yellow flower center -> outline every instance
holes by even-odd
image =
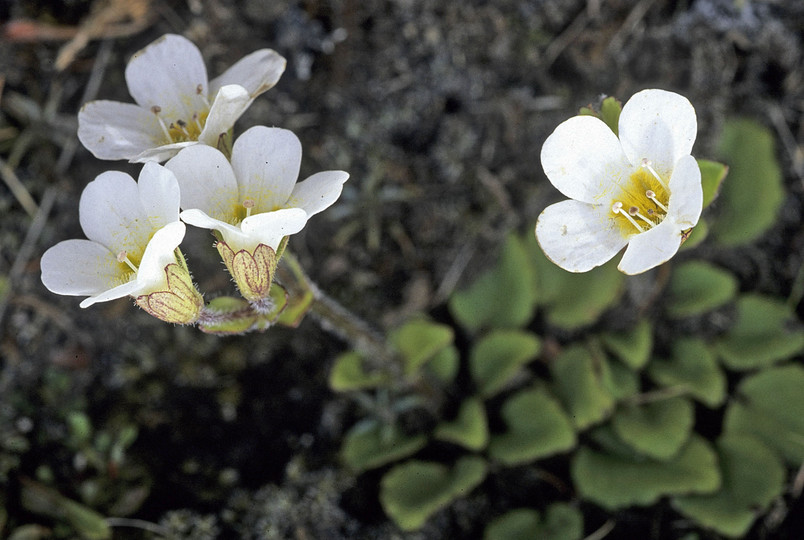
[[[196,90],[197,95],[201,97],[206,106],[205,110],[198,111],[194,112],[190,118],[166,119],[161,116],[162,111],[161,107],[155,105],[150,109],[154,113],[167,140],[167,144],[191,141],[196,141],[203,130],[207,118],[209,113],[210,105],[203,93],[202,85],[199,84]]]
[[[611,211],[623,235],[628,236],[646,231],[654,227],[663,221],[667,214],[670,194],[667,184],[656,172],[652,167],[649,161],[643,160],[642,166],[632,174],[616,197],[612,200]]]

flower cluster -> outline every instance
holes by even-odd
[[[218,240],[216,246],[245,301],[259,314],[271,311],[270,291],[276,266],[288,236],[300,231],[310,217],[336,202],[349,175],[341,171],[322,171],[297,184],[302,154],[300,141],[290,130],[253,126],[231,143],[233,125],[257,96],[274,86],[285,69],[285,59],[273,50],[265,49],[251,53],[210,82],[199,49],[184,37],[167,34],[134,55],[125,70],[126,84],[136,104],[93,100],[79,111],[78,138],[97,158],[144,163],[137,182],[124,172],[105,172],[87,185],[80,199],[79,219],[87,240],[65,240],[47,250],[41,259],[42,283],[54,293],[87,297],[80,307],[127,296],[133,297],[141,308],[167,322],[193,325],[205,316],[204,299],[193,283],[179,245],[185,236],[185,224],[214,230]]]

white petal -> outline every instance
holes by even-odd
[[[614,190],[620,181],[626,180],[631,171],[631,166],[627,161],[616,135],[600,119],[590,116],[577,116],[567,120],[558,126],[545,142],[541,151],[541,160],[546,176],[555,187],[569,198],[592,204],[600,204],[602,198]]]
[[[139,288],[137,281],[133,280],[88,298],[84,300],[79,304],[81,308],[86,308],[96,303],[113,300],[136,294],[136,292]]]
[[[168,224],[154,233],[146,249],[137,273],[138,290],[135,294],[144,294],[165,289],[166,283],[165,266],[176,262],[174,251],[179,245],[184,237],[186,229],[184,223],[177,221]]]
[[[125,251],[136,259],[140,258],[154,228],[151,224],[140,202],[138,184],[128,175],[118,171],[107,171],[88,184],[82,193],[79,204],[79,220],[87,238],[101,244],[114,254]]]
[[[557,265],[570,272],[585,272],[605,263],[627,244],[627,239],[623,237],[618,226],[610,216],[604,206],[592,205],[572,200],[567,200],[552,205],[546,208],[538,218],[535,231],[537,239],[546,256]]]
[[[684,96],[671,92],[653,89],[642,91],[632,96],[623,108],[619,121],[619,137],[626,155],[634,165],[639,165],[644,158],[652,161],[654,169],[661,175],[669,175],[675,164],[682,156],[690,154],[697,132],[697,123],[695,111],[692,105]]]
[[[226,85],[235,84],[245,87],[252,99],[274,86],[281,76],[285,69],[286,59],[271,49],[262,49],[245,56],[210,83],[210,94],[214,95],[217,90]]]
[[[217,143],[220,135],[229,131],[237,120],[247,108],[252,101],[246,89],[237,85],[228,85],[223,87],[218,91],[212,104],[203,130],[197,139],[203,143],[213,147],[217,147]]]
[[[179,119],[190,122],[193,112],[206,111],[204,100],[208,92],[208,77],[201,53],[193,43],[179,35],[170,34],[163,36],[133,55],[126,68],[125,76],[129,91],[136,102],[142,107],[150,111],[153,106],[160,106],[166,125]],[[197,93],[200,84],[201,94]]]
[[[295,186],[285,206],[289,208],[302,208],[309,217],[329,207],[339,198],[345,182],[349,177],[348,173],[341,171],[325,171],[314,174]]]
[[[303,210],[296,208],[291,208],[253,215],[243,220],[240,226],[243,232],[259,243],[263,243],[276,250],[283,237],[299,232],[307,222],[308,216]]]
[[[693,227],[698,223],[702,209],[703,197],[701,181],[701,172],[696,160],[691,155],[685,155],[676,164],[669,182],[670,194],[668,209],[676,222],[682,229]]]
[[[181,142],[168,144],[147,149],[129,159],[130,162],[135,163],[145,163],[153,161],[160,163],[175,156],[181,149],[198,144],[198,141],[185,141]]]
[[[151,223],[154,228],[160,228],[169,223],[178,221],[179,217],[180,192],[178,182],[172,171],[154,162],[149,162],[144,165],[138,178],[139,194],[142,206]]]
[[[108,160],[130,159],[148,149],[158,146],[166,140],[155,115],[149,111],[136,105],[109,101],[95,101],[84,104],[78,115],[78,139],[96,158]]]
[[[635,234],[629,239],[629,243],[623,257],[618,266],[619,270],[630,275],[642,273],[667,261],[677,252],[681,242],[681,233],[680,229],[671,216],[667,216],[659,225],[643,233]]]
[[[238,227],[222,221],[212,218],[200,210],[194,209],[181,211],[180,217],[186,223],[201,228],[216,230],[220,232],[225,242],[234,250],[246,249],[251,250],[259,243],[253,240]]]
[[[41,279],[46,288],[52,292],[63,295],[78,296],[95,295],[118,285],[130,273],[116,260],[115,255],[102,245],[88,240],[74,239],[60,242],[46,251],[41,258],[40,265],[42,273]]]
[[[241,199],[251,198],[255,203],[254,213],[270,212],[284,206],[294,187],[300,170],[302,150],[300,141],[291,131],[278,128],[269,128],[262,126],[255,126],[244,132],[234,143],[231,161],[239,187]]]
[[[186,209],[199,209],[211,217],[223,221],[230,221],[236,218],[235,210],[241,203],[238,198],[238,188],[232,168],[224,155],[214,148],[203,145],[194,145],[184,149],[164,165],[175,174],[180,187],[181,197],[181,208]]]

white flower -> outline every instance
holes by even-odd
[[[211,147],[199,145],[183,149],[179,154],[166,163],[166,167],[175,173],[181,189],[181,220],[195,226],[219,231],[227,245],[234,251],[245,250],[252,253],[260,243],[276,251],[283,237],[299,232],[311,216],[327,208],[337,200],[349,175],[342,171],[326,171],[317,173],[296,184],[300,168],[302,151],[299,139],[289,130],[256,126],[243,133],[235,142],[232,149],[231,164],[221,152]]]
[[[177,262],[174,252],[184,237],[186,227],[179,219],[179,187],[173,173],[156,163],[149,163],[144,166],[137,182],[127,174],[115,171],[104,172],[86,186],[81,196],[79,208],[80,225],[89,240],[77,239],[62,241],[46,251],[41,260],[42,282],[52,292],[63,295],[88,296],[79,306],[85,308],[97,302],[107,301],[127,296],[138,296],[168,289],[165,267]]]
[[[696,161],[690,154],[696,136],[697,124],[694,108],[684,96],[661,90],[645,90],[634,95],[623,107],[619,120],[619,138],[600,119],[590,116],[576,116],[560,124],[544,143],[540,157],[546,176],[555,187],[570,199],[552,205],[545,209],[536,223],[536,236],[547,257],[560,267],[572,272],[585,272],[608,261],[627,245],[618,269],[627,274],[638,274],[665,262],[677,252],[685,232],[697,224],[702,208],[701,173]]]
[[[286,60],[273,50],[264,49],[248,54],[210,83],[200,50],[183,36],[167,34],[133,55],[125,71],[126,84],[137,105],[110,101],[95,101],[85,104],[79,113],[78,137],[84,146],[100,159],[127,159],[133,162],[163,161],[175,155],[180,148],[199,143],[216,146],[220,136],[228,131],[256,97],[275,85],[285,68]]]

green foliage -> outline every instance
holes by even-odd
[[[332,389],[339,392],[343,392],[377,387],[387,383],[389,379],[386,373],[378,371],[367,372],[364,365],[364,361],[362,355],[355,351],[349,351],[338,356],[335,360],[329,376],[329,384]]]
[[[475,398],[465,399],[461,405],[456,419],[451,422],[442,422],[436,428],[434,436],[438,439],[458,444],[470,450],[478,451],[485,448],[489,440],[488,422],[482,401]]]
[[[524,244],[518,236],[513,234],[508,237],[503,245],[497,264],[490,270],[480,276],[468,289],[454,293],[449,301],[449,309],[455,319],[470,332],[475,332],[483,328],[517,328],[522,326],[532,318],[536,300],[535,278]]]
[[[786,459],[792,466],[799,467],[804,460],[804,390],[804,368],[797,364],[764,370],[742,381],[738,388],[737,392],[741,399],[731,403],[726,413],[725,424],[726,433],[743,433],[755,436]]]
[[[726,434],[719,439],[717,443],[720,467],[723,481],[721,489],[714,494],[679,497],[673,500],[673,504],[679,512],[703,525],[729,537],[742,537],[749,529],[760,512],[767,510],[773,500],[780,496],[784,488],[785,476],[785,469],[777,456],[763,444],[750,436],[735,434]]]
[[[538,511],[525,508],[513,510],[493,520],[486,528],[484,534],[484,540],[529,540],[533,539],[546,540],[577,540],[583,537],[583,516],[578,509],[563,503],[554,503],[547,508],[543,521]]]
[[[674,458],[664,461],[646,459],[642,461],[615,455],[598,452],[582,446],[573,457],[571,465],[571,474],[576,488],[581,496],[611,511],[634,505],[649,505],[655,503],[661,496],[695,493],[711,493],[719,488],[721,480],[715,453],[706,441],[694,435]]]
[[[72,527],[79,537],[88,540],[106,540],[112,537],[111,530],[104,517],[93,510],[66,497],[54,490],[32,480],[22,480],[21,501],[23,508],[31,512],[66,521]]]
[[[614,398],[606,389],[603,383],[599,363],[585,347],[575,345],[568,347],[551,362],[550,369],[552,375],[554,391],[566,408],[576,428],[581,430],[601,421],[609,415],[614,406]]]
[[[453,341],[453,331],[451,327],[423,319],[414,319],[389,333],[388,339],[394,349],[400,352],[405,365],[405,374],[410,375],[414,373],[429,360]]]
[[[615,135],[618,135],[619,119],[622,109],[622,105],[616,98],[609,96],[604,99],[601,104],[601,109],[599,112],[594,110],[591,105],[587,107],[582,107],[579,112],[580,115],[594,116],[600,119],[613,131]]]
[[[703,208],[707,208],[718,195],[723,181],[728,173],[729,167],[722,163],[714,161],[702,159],[697,159],[698,165],[701,172],[701,176],[703,195]]]
[[[638,370],[645,366],[649,359],[653,346],[653,325],[646,319],[642,319],[633,329],[625,332],[611,333],[602,334],[601,338],[604,345],[623,362],[629,367],[634,370]]]
[[[626,405],[619,408],[612,420],[613,429],[622,440],[638,452],[654,459],[665,460],[672,458],[688,440],[692,431],[694,419],[694,410],[691,402],[681,397],[675,397],[638,405]]]
[[[257,318],[256,313],[250,310],[248,302],[245,299],[226,296],[221,296],[212,300],[207,304],[206,308],[215,312],[220,313],[233,314],[230,319],[212,323],[200,322],[199,326],[204,332],[222,335],[233,335],[247,332],[254,324]]]
[[[456,499],[469,493],[485,479],[487,472],[487,463],[480,457],[464,457],[457,460],[452,468],[438,463],[413,460],[394,467],[382,478],[380,489],[380,501],[385,511],[402,530],[411,531],[420,528],[430,516]]]
[[[653,360],[648,368],[649,375],[656,383],[666,387],[678,386],[698,401],[712,408],[722,405],[726,398],[726,378],[709,347],[699,338],[679,338],[672,344],[671,358],[667,360]]]
[[[784,197],[781,172],[775,152],[773,135],[770,130],[754,121],[746,119],[731,119],[725,123],[718,152],[729,166],[729,181],[723,184],[719,202],[720,214],[713,228],[713,234],[719,243],[726,246],[732,246],[750,243],[770,228],[775,221]]]
[[[428,438],[424,435],[417,435],[411,436],[403,434],[395,424],[383,424],[372,419],[368,419],[355,425],[345,436],[341,450],[341,457],[344,463],[357,472],[372,469],[410,456],[418,451],[426,445]]]
[[[679,318],[700,315],[723,305],[733,299],[737,292],[737,281],[730,273],[703,261],[689,261],[678,266],[673,273],[669,284],[666,305],[667,314],[672,318]]]
[[[539,339],[531,333],[515,330],[497,330],[479,340],[472,349],[469,358],[469,366],[470,372],[480,395],[487,398],[497,393],[504,387],[523,365],[534,359],[539,353],[541,346]]]
[[[449,384],[453,381],[457,374],[460,366],[460,354],[455,346],[450,345],[437,352],[433,357],[425,366],[425,371],[432,375],[436,379],[443,384]]]
[[[489,448],[489,453],[492,458],[507,465],[517,465],[572,449],[576,443],[576,438],[571,421],[555,399],[543,388],[519,392],[507,400],[503,406],[501,415],[509,429],[506,433],[493,436]]]
[[[601,359],[601,381],[606,391],[617,401],[624,400],[637,394],[640,390],[640,384],[639,373],[622,363],[616,360]]]
[[[716,352],[726,366],[735,370],[746,370],[760,368],[791,357],[804,350],[804,331],[792,325],[794,317],[790,309],[781,300],[754,294],[741,295],[737,302],[737,321],[716,344]]]

